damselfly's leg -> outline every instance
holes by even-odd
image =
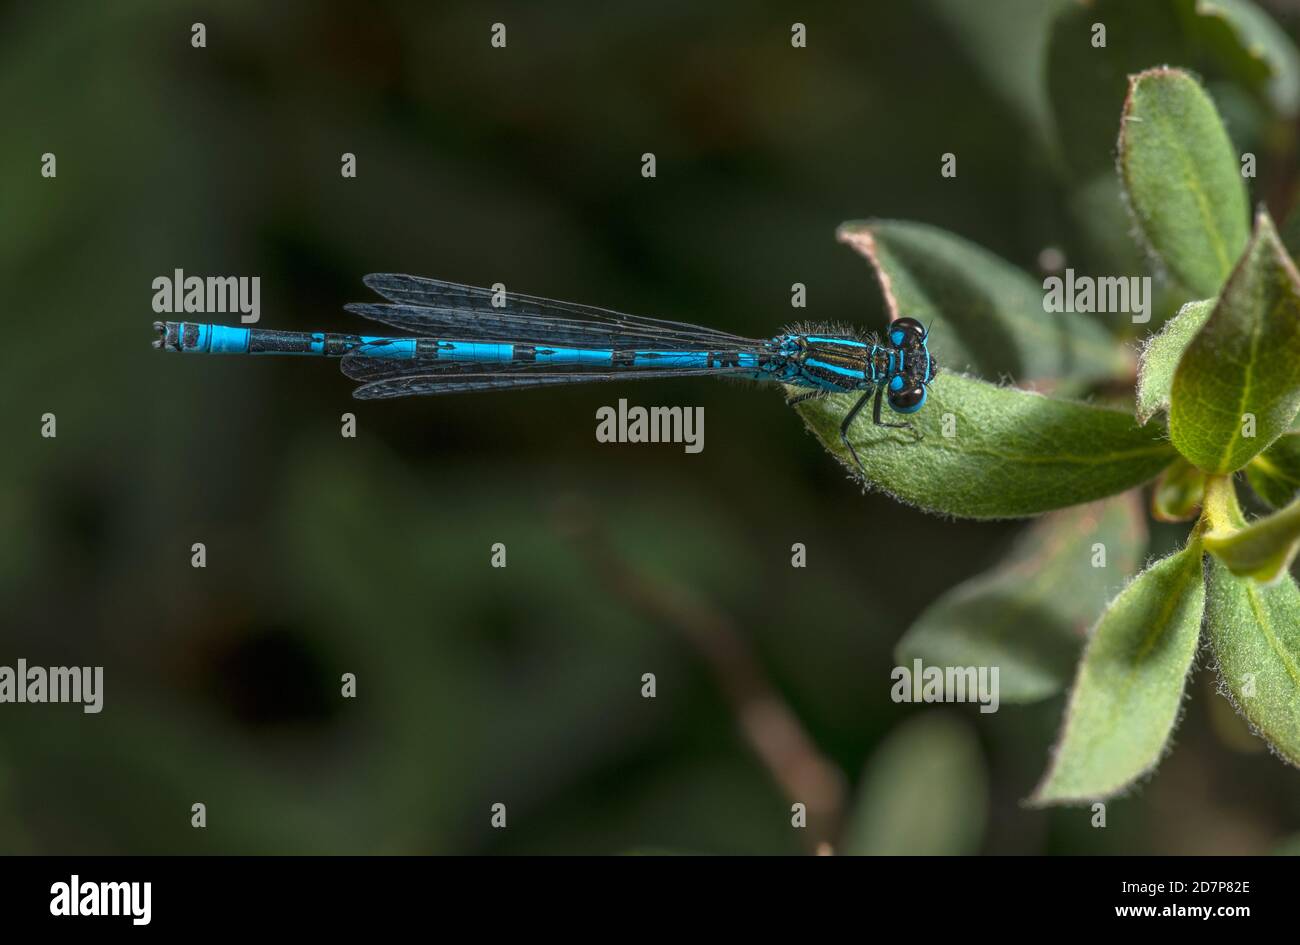
[[[808,400],[819,398],[826,396],[826,392],[819,390],[813,390],[811,391],[803,392],[787,398],[785,402],[787,406],[793,406]]]
[[[873,420],[875,425],[885,427],[903,429],[907,429],[913,426],[910,422],[898,423],[891,423],[882,421],[881,416],[882,402],[882,398],[884,390],[883,386],[877,388],[873,408]]]
[[[872,396],[872,391],[867,391],[854,405],[846,415],[840,427],[840,438],[842,443],[847,449],[860,471],[865,475],[865,471],[855,450],[847,435],[848,431],[856,416]],[[877,417],[879,413],[880,393],[879,388],[876,392],[876,405],[875,409]]]
[[[888,428],[910,429],[913,425],[909,423],[888,423],[881,420],[882,399],[884,391],[883,386],[879,386],[873,391],[867,391],[853,406],[846,415],[840,427],[840,439],[852,457],[859,469],[865,476],[865,471],[857,454],[847,435],[850,427],[857,415],[872,397],[874,392],[874,400],[872,414],[875,425]]]

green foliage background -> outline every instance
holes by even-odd
[[[0,706],[0,852],[803,852],[805,838],[789,827],[789,799],[747,743],[721,685],[669,619],[635,601],[591,558],[592,528],[665,600],[684,593],[732,626],[821,753],[845,778],[844,849],[865,851],[1268,853],[1300,829],[1297,772],[1272,761],[1222,699],[1193,698],[1159,778],[1109,808],[1106,830],[1090,828],[1088,812],[1024,809],[1057,731],[1063,696],[982,716],[971,707],[924,708],[889,701],[893,647],[930,604],[1016,547],[1023,524],[940,520],[853,485],[775,392],[697,381],[359,405],[330,364],[184,360],[150,351],[150,280],[172,271],[262,275],[264,327],[355,329],[341,304],[365,299],[364,272],[409,271],[764,334],[790,320],[789,284],[808,284],[808,319],[880,325],[886,317],[870,267],[833,239],[841,221],[860,218],[919,220],[959,235],[1032,273],[1048,245],[1082,271],[1147,272],[1125,222],[1089,233],[1077,211],[1106,196],[1091,155],[1071,137],[1098,125],[1113,139],[1123,94],[1077,95],[1045,74],[1050,21],[1066,4],[935,0],[920,4],[805,5],[809,49],[789,48],[790,12],[749,3],[628,5],[564,11],[532,4],[355,5],[28,4],[0,11],[0,95],[7,121],[0,157],[0,288],[7,331],[0,384],[0,663],[104,664],[106,711],[90,717],[68,707]],[[704,404],[707,448],[601,446],[593,438],[595,408],[624,396],[643,404]],[[1254,190],[1284,190],[1295,147],[1268,138],[1249,92],[1206,78],[1238,147],[1283,155]],[[1187,528],[1153,524],[1148,556],[1174,551]],[[1159,24],[1122,38],[1165,63]],[[340,704],[337,678],[356,671],[361,698]],[[508,803],[510,829],[490,830],[488,807]],[[338,438],[341,412],[358,414],[359,439]],[[507,570],[486,567],[493,541],[509,546]],[[508,50],[488,48],[489,25],[508,24]],[[359,179],[339,178],[341,152],[358,154]],[[38,177],[42,152],[58,154],[58,180]],[[193,801],[209,805],[208,830],[188,826]],[[189,568],[191,542],[208,544],[207,570]],[[208,49],[190,49],[189,25],[207,23]],[[641,673],[657,673],[659,698],[640,699]],[[58,439],[38,437],[43,412],[58,414]],[[658,179],[639,176],[643,151],[657,153]],[[1094,590],[1096,614],[1128,574]],[[941,153],[958,154],[958,177],[939,177]],[[789,567],[791,543],[807,544],[808,568]]]

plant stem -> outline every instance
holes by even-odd
[[[1207,476],[1202,515],[1198,525],[1201,530],[1227,533],[1235,531],[1245,525],[1245,520],[1238,503],[1232,476],[1232,474]]]
[[[675,630],[711,671],[735,718],[739,731],[790,802],[805,803],[809,820],[803,836],[810,853],[829,854],[844,822],[845,780],[842,772],[821,753],[804,725],[770,681],[740,628],[730,616],[675,582],[652,576],[621,555],[608,539],[596,510],[572,495],[557,502],[555,517],[559,526],[602,578],[602,583],[634,609],[654,621]]]

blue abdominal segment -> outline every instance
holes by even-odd
[[[161,336],[156,346],[172,351],[204,354],[341,356],[368,346],[374,357],[414,357],[417,339],[403,339],[324,332],[287,332],[188,322],[157,323]]]
[[[522,362],[553,365],[672,369],[746,368],[757,372],[762,364],[759,352],[723,352],[680,350],[623,350],[499,342],[358,335],[323,332],[286,332],[189,322],[162,322],[160,348],[185,353],[252,355],[299,355],[329,357],[349,356],[390,360],[426,358],[468,363],[491,364]]]

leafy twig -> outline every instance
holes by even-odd
[[[613,592],[641,614],[678,632],[709,668],[734,715],[740,732],[789,800],[806,804],[808,819],[804,833],[810,852],[829,853],[843,821],[845,786],[843,774],[822,755],[794,712],[771,684],[745,638],[729,616],[680,585],[647,574],[625,559],[612,544],[589,505],[574,496],[563,499],[555,515],[574,543]]]

